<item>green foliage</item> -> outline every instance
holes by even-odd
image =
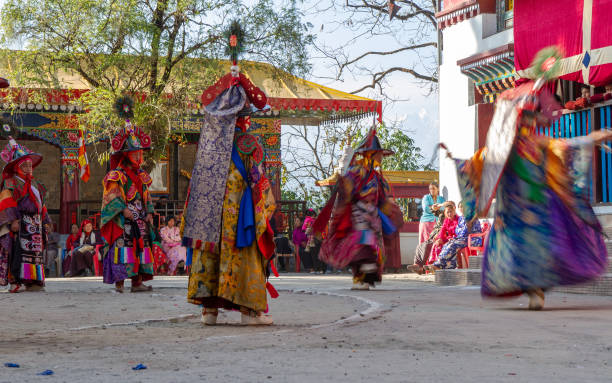
[[[151,154],[156,157],[165,146],[173,122],[185,114],[187,105],[198,106],[200,93],[229,70],[229,63],[217,59],[223,58],[228,42],[223,35],[231,20],[239,20],[244,32],[245,58],[267,62],[298,76],[309,71],[308,48],[313,42],[308,25],[301,22],[302,16],[295,0],[288,0],[280,6],[271,0],[244,3],[239,0],[123,0],[5,0],[0,11],[0,42],[5,50],[0,52],[0,64],[9,72],[4,74],[14,86],[34,88],[74,88],[91,90],[81,101],[88,114],[81,119],[91,134],[109,136],[123,124],[114,117],[112,105],[116,97],[122,94],[132,94],[136,101],[134,122],[150,133],[157,147]]]

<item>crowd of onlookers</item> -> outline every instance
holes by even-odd
[[[100,275],[102,261],[106,251],[108,251],[108,245],[92,220],[84,219],[80,225],[72,224],[70,234],[64,239],[57,233],[48,228],[48,238],[45,253],[45,275],[70,277]],[[156,275],[184,275],[186,271],[185,263],[187,251],[181,244],[181,237],[179,227],[180,217],[167,216],[162,227],[154,229],[153,250],[154,267]]]
[[[482,243],[482,236],[478,236],[468,243],[470,234],[479,233],[483,231],[479,221],[467,222],[463,218],[461,201],[457,206],[453,201],[447,201],[440,195],[437,183],[430,183],[429,193],[422,198],[419,208],[420,215],[418,239],[414,262],[408,269],[420,274],[440,269],[457,268],[457,255],[469,245],[479,247]],[[55,276],[79,276],[100,275],[101,262],[108,247],[102,235],[91,220],[86,219],[79,225],[73,224],[69,235],[62,241],[60,235],[54,232],[49,234],[46,250],[46,275]],[[323,274],[341,270],[333,270],[319,259],[319,255],[322,239],[314,235],[312,228],[317,215],[314,209],[294,213],[292,226],[277,214],[270,223],[274,232],[276,263],[280,272],[294,271]],[[167,216],[163,225],[155,232],[153,243],[154,272],[159,275],[184,275],[186,271],[186,248],[181,245],[180,224],[180,217]]]
[[[483,232],[479,219],[468,223],[463,216],[463,205],[460,201],[457,207],[453,201],[446,201],[444,197],[439,194],[439,186],[432,182],[429,186],[429,193],[421,199],[423,212],[419,224],[419,244],[416,250],[414,264],[409,268],[415,272],[421,274],[427,271],[433,271],[441,269],[452,269],[457,268],[457,260],[460,253],[469,246],[477,247],[482,245],[483,236],[474,236],[469,244],[470,235]]]

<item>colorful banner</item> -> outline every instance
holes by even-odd
[[[612,26],[609,21],[612,16],[612,0],[522,0],[514,4],[514,46],[516,70],[521,77],[533,78],[533,72],[530,65],[538,51],[554,44],[562,49],[565,57],[561,62],[561,74],[563,79],[596,86],[602,86],[612,82]]]

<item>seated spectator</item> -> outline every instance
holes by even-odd
[[[415,201],[414,199],[410,199],[410,201],[408,204],[408,219],[411,221],[418,221],[419,219],[418,205]],[[440,212],[441,214],[441,210],[437,210],[436,212],[435,210],[435,215],[439,215]]]
[[[462,216],[458,218],[455,228],[455,235],[444,244],[438,258],[430,268],[431,270],[446,269],[455,269],[457,266],[457,253],[468,245],[468,234],[479,233],[482,231],[480,223],[477,219],[470,223],[465,221],[465,218]],[[482,243],[481,238],[477,238],[473,244],[475,246],[480,246]],[[459,209],[461,213],[462,208],[462,203],[459,203]]]
[[[456,213],[456,206],[454,202],[450,201],[444,205],[444,222],[434,240],[432,246],[429,259],[426,263],[431,264],[437,261],[443,247],[450,239],[454,238],[456,234],[455,232],[459,221],[459,217]]]
[[[293,246],[287,237],[275,231],[274,243],[275,241],[275,254],[278,260],[279,266],[280,264],[281,271],[288,272],[288,262],[290,258],[294,256],[294,250]]]
[[[608,84],[603,88],[605,89],[603,93],[600,93],[592,95],[589,100],[590,103],[593,104],[605,101],[612,99],[612,84]]]
[[[612,99],[612,83],[605,85],[604,101],[605,99],[606,101]]]
[[[163,249],[161,241],[161,236],[157,230],[155,230],[155,237],[152,243],[152,248],[154,264],[154,275],[168,275],[168,259]]]
[[[93,275],[93,262],[96,255],[96,246],[104,243],[101,235],[95,233],[93,229],[93,224],[88,220],[84,220],[82,223],[78,241],[73,242],[72,249],[70,253],[70,276],[74,277],[84,275]]]
[[[442,208],[434,212],[436,216],[436,222],[434,227],[427,240],[419,244],[416,249],[415,252],[414,264],[409,266],[408,269],[420,275],[424,273],[424,266],[428,263],[431,253],[431,251],[437,236],[441,230],[445,219],[444,211],[447,205],[453,204],[451,201],[443,203]]]
[[[565,104],[565,108],[572,110],[581,109],[586,107],[590,105],[591,103],[590,87],[586,86],[581,88],[581,96],[574,101],[569,101]]]
[[[48,276],[52,275],[52,274],[57,276],[57,265],[56,261],[58,256],[58,249],[60,238],[59,233],[54,231],[51,225],[45,223],[45,229],[47,236],[47,243],[44,252],[45,275]]]
[[[176,225],[175,217],[169,216],[166,220],[166,226],[161,229],[160,233],[162,240],[162,246],[164,251],[168,258],[168,275],[177,275],[177,268],[182,269],[181,274],[184,274],[184,267],[186,260],[186,248],[181,245],[181,237],[179,228]]]
[[[62,272],[64,276],[68,277],[71,273],[70,269],[71,263],[71,253],[73,249],[77,246],[80,239],[79,230],[79,226],[76,224],[71,224],[71,234],[67,237],[64,248],[65,250],[65,256],[62,262]]]

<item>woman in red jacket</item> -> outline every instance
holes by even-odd
[[[455,230],[459,221],[459,217],[456,213],[456,208],[454,202],[449,201],[444,203],[444,211],[445,219],[440,231],[434,242],[428,264],[430,264],[436,261],[444,245],[445,244],[456,235]]]

